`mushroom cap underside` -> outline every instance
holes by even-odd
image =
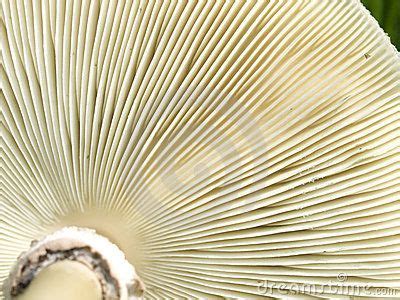
[[[146,288],[145,298],[255,298],[364,297],[399,297],[400,197],[400,115],[400,56],[368,11],[357,0],[319,1],[60,1],[18,1],[4,0],[1,9],[2,56],[1,61],[2,151],[0,247],[0,281],[4,282],[21,252],[27,251],[31,243],[63,227],[74,226],[92,228],[117,245],[136,269]],[[316,290],[301,290],[311,284]]]

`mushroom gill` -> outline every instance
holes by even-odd
[[[32,240],[45,241],[46,237],[70,227],[90,228],[121,250],[145,286],[144,298],[287,298],[400,297],[400,56],[378,24],[358,0],[260,1],[169,1],[103,0],[63,1],[3,0],[1,7],[1,101],[2,115],[0,259],[0,282],[6,282],[21,253],[30,253]],[[306,285],[317,290],[303,290]]]

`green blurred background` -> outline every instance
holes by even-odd
[[[364,4],[371,12],[380,25],[384,30],[390,37],[392,42],[399,51],[400,47],[400,0],[361,0]]]

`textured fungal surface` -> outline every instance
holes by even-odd
[[[33,300],[25,293],[29,293],[28,289],[43,270],[59,262],[73,262],[78,263],[85,267],[93,279],[91,280],[98,284],[99,296],[106,300],[113,300],[117,299],[134,300],[143,293],[143,286],[136,273],[134,268],[126,259],[124,253],[107,239],[95,233],[95,231],[83,228],[69,227],[55,232],[38,241],[35,240],[28,251],[22,253],[18,258],[18,262],[13,268],[4,286],[4,292],[12,298],[20,295],[27,296],[23,299]],[[35,299],[42,299],[43,296],[36,296]],[[54,299],[56,295],[51,295],[51,298],[45,299]],[[64,297],[63,299],[72,299],[70,298]]]
[[[400,57],[385,34],[363,6],[357,0],[261,1],[112,1],[63,1],[3,0],[1,7],[1,178],[0,281],[4,282],[20,253],[29,249],[30,243],[66,226],[90,227],[116,244],[135,268],[146,288],[145,298],[295,298],[400,297]]]

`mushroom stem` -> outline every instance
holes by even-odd
[[[67,227],[47,236],[42,241],[33,241],[29,250],[21,254],[17,262],[4,286],[6,299],[47,299],[47,294],[54,298],[61,299],[67,295],[54,295],[58,291],[62,291],[64,286],[66,291],[74,290],[74,294],[79,291],[82,299],[100,299],[109,300],[114,299],[133,300],[141,297],[144,290],[143,285],[135,271],[134,267],[126,260],[123,252],[106,238],[97,234],[94,230],[74,227]]]

